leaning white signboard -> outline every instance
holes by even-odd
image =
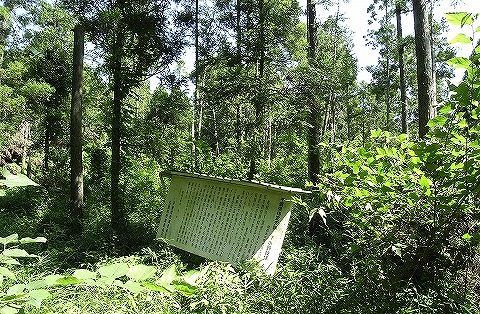
[[[272,274],[275,270],[288,223],[292,206],[291,197],[297,193],[310,193],[299,189],[279,186],[262,183],[222,178],[203,175],[177,172],[170,172],[172,180],[160,221],[160,226],[157,237],[176,247],[209,259],[225,261],[235,265],[244,260],[255,259],[259,260],[268,273]]]

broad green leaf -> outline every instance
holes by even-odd
[[[12,307],[8,305],[4,306],[5,307],[0,308],[0,314],[15,314],[19,313],[19,312],[21,308]]]
[[[169,293],[173,292],[173,286],[169,285],[161,284],[156,284],[145,282],[141,285],[148,289],[152,291],[167,293]]]
[[[444,116],[438,116],[436,117],[431,119],[427,124],[427,126],[432,127],[439,126],[443,126],[447,122],[448,118]]]
[[[13,175],[15,174],[7,174],[5,179],[0,180],[0,183],[8,187],[13,187],[34,186],[38,186],[38,184],[37,183],[33,181],[25,175],[21,174]]]
[[[57,282],[58,279],[63,278],[65,277],[61,275],[49,275],[45,277],[42,279],[46,282],[47,286],[51,286],[58,285],[60,284]]]
[[[4,267],[1,267],[0,265],[0,275],[2,275],[9,278],[13,280],[16,280],[16,278],[15,274],[8,269]]]
[[[20,265],[20,264],[16,259],[2,255],[1,253],[0,256],[0,263],[3,264],[16,265]]]
[[[181,293],[186,296],[191,296],[196,292],[198,288],[197,287],[186,282],[185,280],[181,279],[177,279],[172,282],[172,283],[177,291]]]
[[[126,289],[134,294],[138,294],[145,290],[145,287],[140,284],[141,283],[134,281],[130,280],[123,284],[122,283],[122,288]]]
[[[0,237],[0,244],[7,245],[13,243],[18,243],[18,234],[13,234],[6,237],[7,238]]]
[[[469,69],[471,68],[472,64],[471,60],[468,59],[463,57],[456,57],[449,59],[447,62],[447,64],[456,68],[460,68]]]
[[[480,32],[480,27],[479,25],[476,29],[476,32]]]
[[[427,178],[423,175],[422,175],[419,181],[419,183],[425,191],[425,194],[430,195],[431,191],[430,190],[431,180]]]
[[[7,290],[7,295],[11,296],[14,295],[18,295],[23,293],[26,287],[26,285],[24,284],[16,284],[12,286]]]
[[[28,293],[28,295],[30,298],[30,300],[26,303],[28,304],[37,307],[35,308],[40,308],[42,304],[42,301],[46,299],[50,296],[50,294],[47,290],[43,289],[39,289],[37,290],[33,290]]]
[[[82,280],[79,279],[71,276],[65,276],[67,277],[63,277],[56,280],[56,284],[57,283],[63,286],[79,284],[80,283],[82,283]]]
[[[169,266],[163,273],[159,281],[162,283],[165,283],[170,284],[173,280],[177,278],[178,276],[179,275],[175,264]]]
[[[44,243],[48,240],[46,238],[42,237],[38,237],[34,239],[30,238],[31,237],[28,237],[20,239],[20,243],[24,244],[31,243]]]
[[[39,257],[36,255],[32,255],[26,252],[25,250],[21,249],[6,249],[5,251],[4,249],[3,255],[7,256],[8,257]]]
[[[102,287],[109,286],[113,284],[115,280],[115,278],[111,277],[101,277],[95,280],[96,284],[96,285]]]
[[[452,109],[451,105],[449,104],[442,106],[439,111],[441,113],[449,113]]]
[[[43,288],[48,286],[47,282],[43,279],[39,280],[37,280],[30,282],[26,285],[26,289],[29,290],[34,290]]]
[[[453,44],[458,43],[467,44],[471,43],[472,39],[471,38],[466,36],[465,34],[461,33],[457,35],[449,41],[449,44]]]
[[[383,132],[379,129],[375,130],[371,130],[371,138],[378,138],[382,133]]]
[[[74,271],[73,276],[74,277],[81,280],[90,279],[96,278],[97,274],[86,269],[78,269]]]
[[[190,270],[185,274],[183,275],[183,279],[188,283],[193,286],[194,285],[196,285],[196,281],[204,274],[200,271],[196,270]]]
[[[400,134],[398,137],[399,141],[402,143],[408,140],[408,134]]]
[[[463,235],[462,238],[463,239],[467,241],[470,241],[473,237],[469,234],[467,233]]]
[[[453,25],[458,25],[463,27],[465,25],[469,25],[473,24],[474,21],[471,13],[465,12],[457,12],[455,13],[446,13],[446,18],[449,23]]]
[[[156,268],[154,266],[138,265],[134,265],[128,269],[128,271],[126,275],[133,280],[142,281],[146,280],[154,276],[156,272]]]
[[[101,267],[98,270],[98,272],[102,277],[117,278],[121,277],[126,275],[129,269],[129,268],[128,264],[124,263],[118,263],[110,265]]]

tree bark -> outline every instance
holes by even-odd
[[[391,113],[390,90],[391,81],[390,76],[390,52],[389,41],[388,38],[385,44],[386,52],[386,75],[387,83],[385,96],[386,110],[386,118],[385,129],[390,132],[390,125],[391,127],[390,119]],[[389,21],[389,0],[385,0],[384,2],[385,10],[385,25],[388,25]]]
[[[259,27],[258,50],[259,55],[257,73],[257,94],[254,100],[255,114],[255,120],[252,134],[253,138],[250,155],[250,163],[249,172],[247,176],[247,180],[252,180],[257,171],[256,165],[256,161],[259,157],[260,153],[260,139],[259,132],[261,125],[264,104],[263,83],[265,60],[265,17],[264,0],[259,0]]]
[[[74,224],[81,227],[80,220],[83,215],[83,177],[82,154],[82,99],[83,77],[84,38],[85,33],[81,26],[77,25],[74,29],[74,44],[73,67],[72,94],[71,110],[70,129],[70,165],[71,169],[70,176],[71,198],[71,216]]]
[[[400,89],[401,113],[401,119],[402,133],[406,134],[408,132],[407,123],[407,110],[406,87],[406,83],[404,65],[404,47],[403,38],[401,10],[401,3],[397,0],[396,3],[396,13],[397,35],[397,47],[399,62]]]
[[[45,119],[45,127],[44,148],[44,167],[43,169],[45,175],[49,172],[50,150],[50,145],[52,134],[51,130],[52,126],[52,118],[49,113],[50,110],[47,105],[47,111]]]
[[[196,166],[196,149],[195,142],[196,138],[195,133],[195,124],[196,108],[198,107],[199,97],[199,1],[197,0],[195,2],[195,96],[194,103],[192,111],[191,136],[192,140],[192,170],[195,170]]]
[[[113,90],[114,94],[113,105],[112,128],[112,138],[111,177],[111,225],[114,232],[119,232],[122,227],[124,217],[123,216],[120,199],[120,194],[119,183],[121,167],[121,127],[122,123],[121,118],[122,117],[121,112],[122,102],[124,97],[123,92],[123,88],[121,78],[122,74],[121,73],[122,66],[121,61],[121,52],[123,48],[122,34],[117,34],[116,43],[115,42],[116,47],[114,53],[114,57]]]
[[[417,65],[418,99],[418,104],[419,138],[424,138],[428,131],[427,123],[430,118],[435,97],[434,93],[433,68],[429,26],[427,8],[427,0],[413,0],[414,27],[415,31],[415,41]]]
[[[318,148],[320,140],[319,103],[312,97],[309,102],[309,123],[310,125],[308,129],[308,180],[314,184],[318,183],[318,177],[320,169]],[[309,64],[313,66],[316,53],[316,38],[315,15],[315,3],[311,0],[307,0],[307,29],[308,51]],[[325,113],[327,116],[327,111]]]

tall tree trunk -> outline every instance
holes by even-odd
[[[241,0],[236,0],[236,46],[237,62],[240,67],[241,64],[241,39],[242,41],[241,34]]]
[[[427,123],[430,117],[435,97],[434,93],[433,70],[430,36],[427,8],[427,0],[413,0],[414,27],[415,31],[415,41],[417,65],[418,99],[419,138],[424,138],[428,131]]]
[[[194,171],[196,167],[196,152],[195,139],[196,141],[195,132],[195,118],[196,108],[198,108],[199,96],[199,0],[195,0],[195,95],[194,104],[192,110],[191,136],[192,142],[192,163],[191,167]]]
[[[8,32],[8,25],[7,16],[0,16],[0,64],[0,68],[2,68],[3,64],[4,54]],[[0,84],[1,84],[3,77],[3,71],[0,71]]]
[[[49,172],[50,152],[50,145],[52,134],[51,127],[52,129],[52,118],[50,113],[48,112],[52,109],[50,107],[49,109],[47,105],[47,110],[45,121],[45,127],[44,148],[44,166],[43,170],[45,175]]]
[[[85,32],[78,24],[74,29],[74,45],[73,68],[72,93],[70,128],[70,164],[71,170],[70,175],[71,199],[71,214],[74,225],[75,224],[74,228],[78,231],[77,227],[81,227],[80,220],[83,214],[83,177],[82,154],[82,98],[83,76],[84,39]]]
[[[436,113],[437,101],[437,87],[436,64],[435,51],[434,36],[434,32],[433,11],[434,5],[433,0],[429,0],[430,4],[429,20],[430,36],[431,55],[432,65],[432,69],[433,91],[433,96],[434,94],[430,116],[431,118],[436,116],[437,112]]]
[[[236,51],[237,65],[236,72],[238,76],[240,75],[242,64],[241,43],[242,39],[241,26],[241,0],[236,0]],[[237,149],[240,154],[242,142],[242,106],[241,101],[237,100],[236,107],[236,121],[235,128]]]
[[[391,81],[390,76],[390,51],[389,42],[388,38],[385,44],[386,44],[386,77],[387,83],[385,95],[386,111],[386,120],[385,127],[387,131],[390,131],[390,124],[391,126],[390,119],[391,113],[390,90]],[[388,25],[389,19],[389,0],[385,0],[384,2],[385,10],[385,25]]]
[[[215,148],[215,157],[218,157],[220,153],[219,150],[219,142],[217,126],[217,119],[216,114],[215,107],[213,104],[212,108],[213,122],[214,130]]]
[[[22,153],[21,158],[21,173],[24,174],[28,175],[27,156],[29,146],[30,130],[31,130],[30,123],[29,121],[25,121],[22,123],[21,130],[21,142],[20,144],[22,149],[21,152]]]
[[[318,182],[318,177],[320,169],[319,153],[318,149],[319,147],[320,137],[319,106],[318,102],[311,96],[309,103],[309,123],[310,125],[308,129],[308,180],[315,184]],[[307,0],[307,29],[308,51],[309,64],[313,66],[316,54],[316,34],[315,15],[315,3],[311,0]],[[327,115],[327,111],[325,111],[325,115]]]
[[[260,152],[259,148],[260,144],[260,138],[259,134],[262,118],[264,102],[264,88],[263,84],[265,61],[265,17],[264,0],[259,0],[259,28],[258,51],[259,57],[257,71],[257,94],[254,101],[255,113],[255,120],[252,134],[253,138],[251,151],[249,172],[246,179],[252,180],[257,171],[256,165],[256,161],[260,156]]]
[[[123,48],[122,34],[117,34],[116,43],[115,42],[116,48],[114,54],[114,61],[113,86],[114,84],[113,93],[113,106],[112,129],[112,143],[111,172],[111,224],[113,231],[118,233],[123,226],[124,219],[123,215],[123,211],[120,198],[120,194],[119,183],[121,167],[121,125],[122,127],[121,112],[122,102],[124,97],[123,92],[122,76],[121,71],[122,67],[121,60],[121,52]]]
[[[335,142],[336,113],[335,98],[334,91],[334,87],[332,82],[329,87],[329,99],[328,97],[329,102],[328,106],[330,113],[330,132],[331,130],[330,138],[330,142]],[[338,42],[339,35],[338,32],[339,10],[341,2],[337,1],[337,9],[335,19],[335,24],[333,46],[333,60],[334,64],[337,60]],[[326,128],[325,131],[326,134]]]
[[[401,3],[397,0],[396,3],[396,13],[397,35],[397,47],[399,62],[400,89],[401,113],[401,119],[402,133],[408,133],[407,122],[407,110],[406,87],[406,83],[404,65],[404,47],[403,38],[401,10]]]

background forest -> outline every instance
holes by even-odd
[[[366,42],[379,52],[378,64],[368,68],[372,82],[357,82],[358,68],[350,31],[336,1],[257,0],[173,1],[158,0],[70,1],[4,0],[0,6],[0,244],[0,313],[480,313],[479,245],[480,155],[479,137],[480,63],[480,16],[468,13],[451,13],[439,22],[432,18],[433,3],[416,0],[373,0],[364,17],[372,21]],[[240,179],[249,179],[309,189],[314,193],[296,201],[276,273],[269,277],[253,260],[235,268],[226,263],[207,261],[154,240],[170,179],[161,174],[167,170],[189,171]],[[403,36],[402,26],[413,21],[405,19],[406,13],[414,11],[416,36]],[[456,56],[452,44],[467,45],[472,52],[468,58]],[[335,6],[338,10],[323,21],[315,13]],[[451,83],[454,67],[466,72],[458,84]],[[444,35],[450,24],[459,34],[448,42]],[[184,57],[194,59],[194,71],[186,72]],[[84,62],[80,48],[85,37]],[[158,85],[151,85],[151,77],[158,77]]]

